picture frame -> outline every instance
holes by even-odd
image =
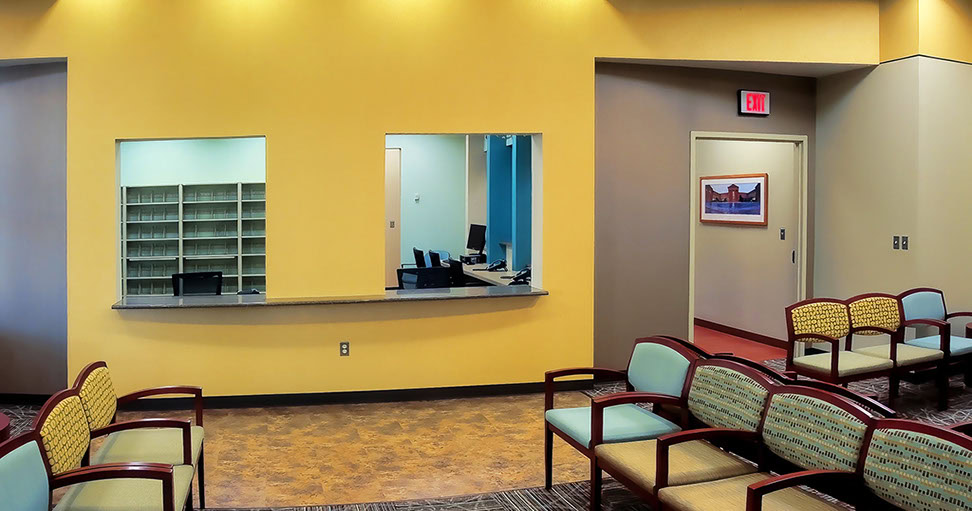
[[[701,177],[699,186],[700,222],[706,224],[718,224],[760,226],[768,226],[768,173],[755,173],[751,174],[717,175]]]

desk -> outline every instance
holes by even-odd
[[[463,271],[467,276],[498,286],[505,286],[509,285],[511,278],[517,272],[509,271],[502,271],[492,272],[484,271],[488,264],[478,264],[474,265],[463,265]],[[505,276],[506,278],[501,278]]]

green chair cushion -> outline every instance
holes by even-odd
[[[108,435],[103,445],[91,456],[91,464],[97,464],[127,462],[140,462],[163,463],[175,465],[183,465],[182,430],[175,428],[148,428],[119,431]],[[201,452],[204,435],[204,429],[199,426],[191,426],[191,445],[192,465],[196,466]]]
[[[623,442],[649,439],[680,430],[677,425],[645,409],[633,404],[626,404],[604,408],[604,434],[603,438],[605,443]],[[581,407],[579,408],[564,408],[548,410],[545,415],[547,421],[582,445],[589,447],[591,442],[591,407]]]
[[[846,376],[893,368],[893,362],[889,359],[880,359],[876,357],[845,351],[840,351],[838,361],[838,376]],[[794,358],[793,363],[797,368],[826,375],[830,374],[831,370],[832,356],[830,352],[821,353]]]
[[[156,480],[142,479],[109,479],[72,485],[55,506],[54,511],[161,511],[163,507],[161,482]],[[174,508],[181,511],[186,504],[192,481],[194,471],[192,467],[187,465],[174,466]]]
[[[896,359],[899,367],[918,364],[942,359],[944,355],[942,351],[904,344],[899,344],[896,348]],[[890,357],[890,344],[884,344],[865,348],[860,348],[852,351],[855,353],[886,359]]]
[[[951,355],[963,355],[972,352],[972,339],[955,336],[950,337],[949,347]],[[941,337],[937,335],[933,336],[923,337],[906,341],[906,344],[919,347],[938,350],[941,350]]]

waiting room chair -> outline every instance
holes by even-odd
[[[959,317],[972,318],[972,312],[948,312],[945,304],[944,293],[940,290],[932,288],[916,288],[904,292],[899,295],[903,310],[903,327],[917,327],[922,326],[931,327],[938,331],[935,335],[921,336],[904,342],[908,345],[930,349],[940,350],[944,353],[943,362],[949,369],[960,368],[963,372],[966,385],[972,385],[972,339],[953,335],[948,320]],[[947,386],[947,375],[945,383]]]
[[[205,508],[203,403],[202,388],[193,386],[170,386],[147,389],[117,397],[106,362],[99,361],[90,364],[83,369],[74,383],[84,410],[92,439],[107,435],[102,447],[90,455],[90,464],[130,462],[160,463],[174,465],[190,465],[198,475],[200,508]],[[146,419],[116,423],[116,413],[120,405],[133,402],[142,398],[159,395],[191,395],[194,399],[194,424],[183,420]],[[164,428],[162,420],[169,425]]]
[[[850,318],[849,307],[845,301],[827,298],[819,298],[801,301],[785,308],[787,326],[788,340],[786,363],[786,370],[805,376],[836,384],[845,384],[849,382],[890,375],[894,364],[890,358],[880,358],[842,350],[840,340],[850,335]],[[817,343],[828,343],[832,351],[795,357],[797,342],[808,346]]]
[[[77,389],[72,388],[57,393],[50,398],[41,409],[34,423],[33,432],[25,435],[24,447],[30,443],[29,435],[36,434],[48,480],[48,488],[71,485],[55,507],[55,511],[117,511],[152,510],[177,511],[185,508],[192,509],[191,494],[193,467],[188,463],[177,465],[153,463],[111,463],[82,467],[82,462],[90,446],[90,429],[86,413]],[[126,423],[116,423],[102,429],[112,431],[135,427],[175,428],[179,421],[163,419],[146,419],[136,426]],[[183,429],[184,462],[188,462],[190,441],[187,429]],[[31,479],[38,473],[36,463],[30,461],[29,472]],[[33,458],[32,448],[27,446],[22,456]],[[40,482],[32,480],[31,484],[36,486]],[[18,437],[9,442],[23,441]],[[29,500],[36,501],[36,495]]]
[[[594,445],[592,441],[592,407],[554,408],[555,379],[567,376],[588,375],[608,380],[624,381],[628,392],[597,398],[602,411],[602,426],[597,429],[603,443],[609,443],[648,439],[682,429],[679,425],[652,411],[640,407],[635,403],[652,403],[656,407],[663,404],[672,406],[679,411],[683,424],[687,417],[682,392],[691,362],[702,357],[704,352],[684,341],[661,337],[652,337],[637,340],[633,347],[626,371],[594,367],[565,369],[549,371],[545,374],[545,486],[549,489],[552,484],[552,450],[554,433],[592,460],[592,472],[594,468]]]
[[[894,365],[889,377],[889,403],[893,408],[895,399],[898,395],[901,375],[918,370],[935,369],[939,375],[939,408],[944,410],[947,405],[947,376],[942,364],[943,354],[941,350],[903,344],[903,314],[901,304],[897,296],[881,293],[869,293],[856,296],[847,300],[851,321],[851,326],[846,343],[846,350],[859,354],[892,360]],[[867,347],[853,348],[853,336],[873,336],[882,334],[890,336],[890,343]]]

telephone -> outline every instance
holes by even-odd
[[[529,284],[531,277],[531,268],[526,268],[521,270],[514,275],[509,285],[525,285]]]
[[[487,266],[486,271],[494,272],[497,271],[503,271],[507,269],[507,263],[505,259],[501,259],[491,263]]]

